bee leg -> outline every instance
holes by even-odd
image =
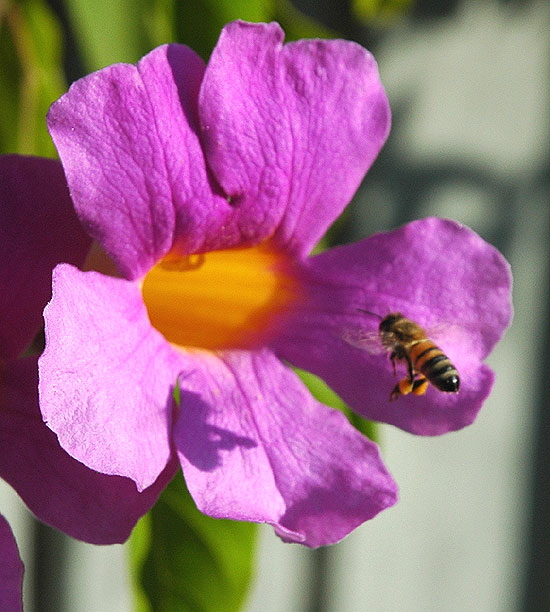
[[[408,378],[412,386],[413,384],[414,386],[415,376],[414,371],[414,367],[412,361],[408,355],[405,355],[406,360],[407,362],[407,366]]]
[[[399,381],[399,383],[395,386],[390,395],[390,402],[396,399],[402,395],[406,395],[414,390],[414,380],[412,381],[407,377]]]
[[[426,391],[430,382],[423,376],[422,376],[414,381],[412,389],[412,393],[416,395],[423,395]]]
[[[398,358],[396,353],[395,351],[391,353],[390,358],[393,368],[393,373],[395,377],[396,375],[396,359]]]

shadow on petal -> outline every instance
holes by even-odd
[[[222,427],[208,423],[209,416],[213,411],[212,407],[197,394],[190,392],[182,392],[180,415],[175,427],[175,435],[179,452],[183,454],[193,466],[202,471],[213,471],[222,464],[220,451],[231,451],[239,447],[243,449],[251,449],[258,446],[257,441],[249,437],[240,435]]]

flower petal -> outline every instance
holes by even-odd
[[[455,222],[433,218],[414,222],[392,232],[376,235],[355,244],[332,249],[311,259],[304,267],[304,283],[310,289],[310,299],[287,326],[284,337],[279,337],[272,346],[282,358],[323,378],[354,410],[370,419],[391,423],[416,434],[433,435],[461,428],[473,421],[493,384],[493,373],[481,363],[504,332],[511,319],[511,278],[509,265],[498,251],[469,229]],[[423,326],[452,361],[460,373],[461,385],[459,394],[442,393],[430,386],[425,397],[403,397],[393,402],[388,402],[389,394],[396,382],[387,351],[356,348],[345,340],[357,330],[365,335],[371,333],[377,347],[381,348],[377,333],[379,319],[358,310],[364,309],[382,316],[397,311]],[[398,364],[398,377],[405,377],[404,367]]]
[[[181,377],[182,407],[173,435],[188,487],[200,510],[210,516],[271,523],[283,540],[300,542],[312,547],[333,543],[341,539],[353,529],[396,501],[396,486],[382,463],[376,446],[356,431],[341,414],[315,401],[296,376],[267,351],[258,353],[232,351],[218,355],[204,352],[196,357],[194,367]]]
[[[63,263],[54,270],[52,300],[45,310],[46,332],[46,348],[39,362],[40,381],[39,385],[41,410],[45,421],[57,435],[63,448],[72,456],[89,467],[105,474],[125,476],[134,480],[140,491],[153,484],[171,459],[170,436],[173,405],[172,392],[179,370],[178,355],[157,331],[150,325],[138,285],[131,282],[104,276],[95,272],[82,272]]]
[[[282,46],[283,32],[277,23],[257,24],[234,22],[225,27],[208,64],[201,90],[199,107],[202,137],[208,164],[225,193],[242,212],[241,228],[257,241],[276,231],[275,237],[293,252],[307,253],[348,203],[387,137],[390,124],[390,111],[373,57],[359,45],[348,41],[303,40]],[[247,216],[249,228],[244,226]]]
[[[0,600],[2,603],[2,610],[5,612],[22,612],[22,587],[24,567],[19,555],[15,539],[8,523],[4,517],[0,514]]]
[[[0,396],[0,448],[0,476],[10,483],[40,520],[78,539],[97,544],[122,543],[128,538],[138,519],[150,509],[177,469],[173,460],[153,485],[141,493],[137,491],[134,481],[118,476],[109,476],[93,471],[74,459],[62,449],[54,433],[44,423],[39,412],[37,391],[38,381],[37,362],[34,357],[8,363],[2,371],[2,392]]]
[[[118,64],[105,68],[74,83],[68,92],[52,105],[48,117],[48,126],[63,163],[77,212],[87,230],[103,247],[117,264],[121,273],[128,279],[140,277],[172,247],[176,223],[185,226],[190,220],[176,218],[185,209],[194,208],[188,203],[204,196],[206,209],[212,196],[209,189],[201,150],[195,133],[197,92],[204,70],[204,63],[192,50],[182,45],[166,45],[156,49],[142,59],[138,66]]]
[[[0,358],[7,359],[19,355],[30,343],[42,325],[42,311],[51,295],[51,273],[56,264],[62,261],[82,265],[91,242],[82,229],[74,212],[61,166],[58,161],[15,155],[0,156],[0,208],[2,217],[0,225],[0,295]]]
[[[137,66],[115,64],[76,82],[50,109],[48,125],[65,169],[77,213],[89,233],[101,244],[127,279],[139,278],[172,248],[187,253],[221,249],[245,243],[259,243],[276,232],[277,239],[296,252],[307,252],[348,202],[386,138],[389,127],[389,108],[372,56],[357,44],[343,41],[302,41],[281,47],[282,32],[277,25],[234,23],[225,28],[202,82],[205,66],[195,53],[182,45],[162,45],[143,58]]]

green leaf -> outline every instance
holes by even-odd
[[[291,0],[119,0],[115,2],[108,0],[65,0],[74,32],[88,69],[94,70],[109,64],[122,61],[134,63],[154,46],[169,42],[179,42],[190,46],[206,60],[217,42],[221,30],[228,22],[238,19],[255,22],[279,21],[286,31],[288,40],[304,37],[329,37],[335,34],[293,8]]]
[[[271,5],[271,0],[187,0],[183,1],[173,0],[175,4],[174,19],[175,30],[174,35],[175,40],[189,45],[206,60],[210,55],[219,37],[221,29],[229,22],[238,19],[254,22],[270,21],[272,16]]]
[[[117,62],[135,63],[151,49],[150,28],[148,21],[151,15],[151,0],[66,0],[65,3],[73,31],[87,70],[92,71]]]
[[[343,412],[354,427],[370,439],[376,442],[378,441],[378,426],[374,423],[363,418],[351,410],[343,400],[320,378],[309,372],[294,367],[295,371],[314,397],[320,402]]]
[[[352,0],[352,11],[359,20],[374,25],[381,25],[390,23],[396,19],[406,14],[413,4],[413,0]]]
[[[298,11],[289,0],[185,0],[155,0],[152,13],[148,21],[152,26],[154,45],[170,41],[176,41],[187,44],[207,60],[218,39],[221,30],[228,22],[238,19],[253,22],[267,22],[275,20],[280,22],[286,32],[286,41],[304,37],[329,37],[335,34]]]
[[[273,10],[271,18],[280,23],[285,31],[285,41],[297,40],[303,38],[338,38],[338,32],[327,27],[301,12],[295,7],[291,0],[272,0]]]
[[[240,610],[251,581],[255,547],[257,525],[233,521],[213,519],[200,513],[188,492],[182,477],[178,476],[166,489],[152,510],[139,522],[132,535],[130,542],[131,563],[135,580],[137,611],[142,612],[235,612]]]
[[[0,2],[0,74],[0,151],[49,156],[55,156],[55,149],[46,128],[45,117],[50,104],[66,90],[62,67],[60,27],[44,0],[22,0],[18,2]]]

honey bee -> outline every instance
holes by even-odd
[[[362,312],[378,317],[380,321],[378,333],[383,349],[390,352],[390,356],[395,376],[396,372],[396,361],[405,361],[407,366],[407,376],[399,381],[391,391],[390,400],[394,400],[401,396],[411,393],[415,395],[424,395],[430,383],[440,391],[451,393],[459,392],[460,381],[458,372],[450,360],[436,344],[428,338],[424,329],[419,325],[398,312],[390,313],[384,317],[369,311],[358,309]],[[360,348],[367,348],[365,337],[354,337],[348,334],[344,336],[349,343]]]

